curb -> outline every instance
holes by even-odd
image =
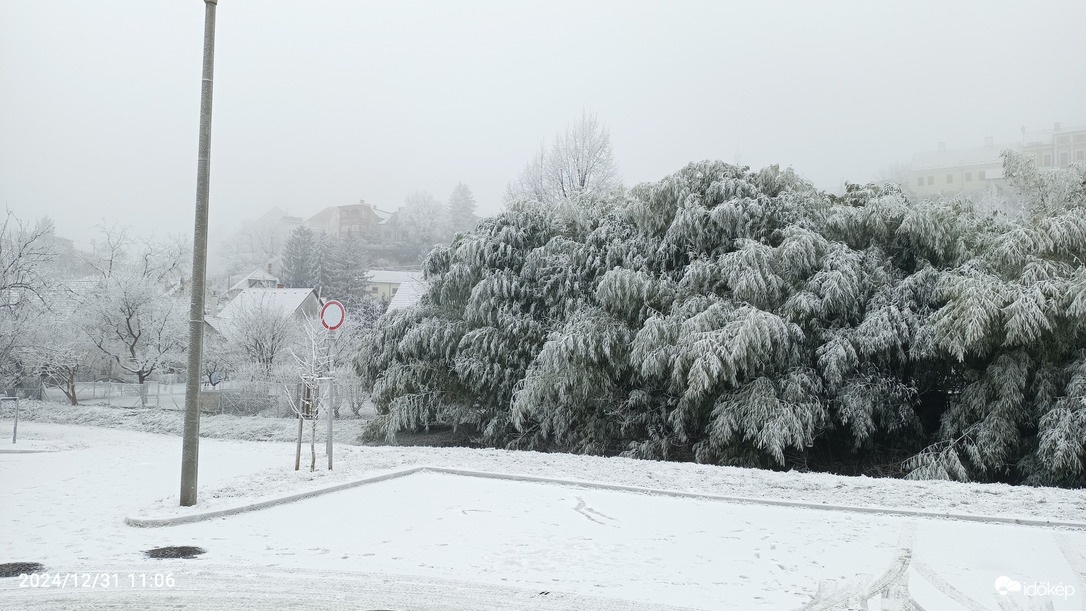
[[[655,489],[624,485],[562,479],[539,476],[505,474],[440,467],[424,467],[426,471],[455,475],[516,481],[557,484],[581,488],[596,489],[712,501],[719,501],[741,504],[813,509],[833,511],[968,521],[987,523],[1000,523],[1033,526],[1068,528],[1086,531],[1086,522],[1007,517],[922,510],[840,505],[802,501],[793,501]]]
[[[742,504],[896,516],[1055,528],[1062,528],[1086,531],[1086,522],[1007,517],[920,510],[841,505],[801,501],[794,501],[676,491],[539,476],[510,474],[431,466],[417,466],[319,489],[221,510],[169,518],[125,517],[125,524],[135,527],[163,527],[198,522],[258,510],[364,485],[398,478],[424,472],[509,481],[551,484],[586,489],[624,492],[647,495]]]
[[[169,518],[150,518],[128,517],[124,519],[125,524],[135,527],[163,527],[198,522],[272,507],[363,485],[402,477],[426,470],[428,467],[414,467],[408,469],[379,475],[323,488],[226,509]]]

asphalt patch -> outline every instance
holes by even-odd
[[[186,559],[191,559],[196,557],[197,555],[207,553],[203,548],[192,546],[172,546],[157,548],[145,551],[145,553],[148,557],[156,559],[173,559],[177,558]]]
[[[15,562],[11,563],[0,564],[0,578],[13,577],[17,577],[24,574],[30,574],[44,571],[45,566],[40,563],[30,562]]]

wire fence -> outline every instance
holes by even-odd
[[[283,417],[295,415],[293,406],[302,404],[304,385],[300,380],[287,382],[247,381],[225,381],[213,387],[205,384],[200,393],[200,410],[209,414],[255,415],[262,414]],[[149,408],[180,411],[185,409],[186,384],[149,381],[143,384],[105,381],[95,382],[77,382],[75,389],[77,401],[81,404],[129,408]],[[333,393],[335,413],[345,409],[357,413],[365,395],[358,380],[337,380]],[[60,386],[42,384],[35,397],[45,401],[68,402],[69,399]]]
[[[80,403],[87,404],[134,408],[139,407],[164,407],[163,397],[164,389],[168,396],[170,385],[150,381],[142,384],[107,381],[97,381],[93,382],[76,382],[75,387],[76,397]],[[70,400],[61,387],[43,384],[39,392],[41,400],[63,402]]]

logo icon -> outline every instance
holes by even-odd
[[[1014,592],[1021,591],[1022,587],[1020,583],[1006,576],[1001,576],[996,579],[994,584],[995,588],[1000,595],[1006,595],[1010,592]]]

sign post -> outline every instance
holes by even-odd
[[[17,429],[19,413],[19,402],[17,397],[0,397],[0,401],[14,401],[14,415],[13,434],[12,443],[15,444],[17,437]]]
[[[323,307],[321,311],[321,323],[328,330],[327,347],[327,359],[328,373],[326,391],[320,393],[322,401],[327,412],[327,427],[326,452],[328,459],[328,469],[333,470],[333,419],[334,387],[335,380],[334,375],[334,346],[337,334],[336,332],[344,323],[346,315],[345,307],[339,301],[330,300]]]

